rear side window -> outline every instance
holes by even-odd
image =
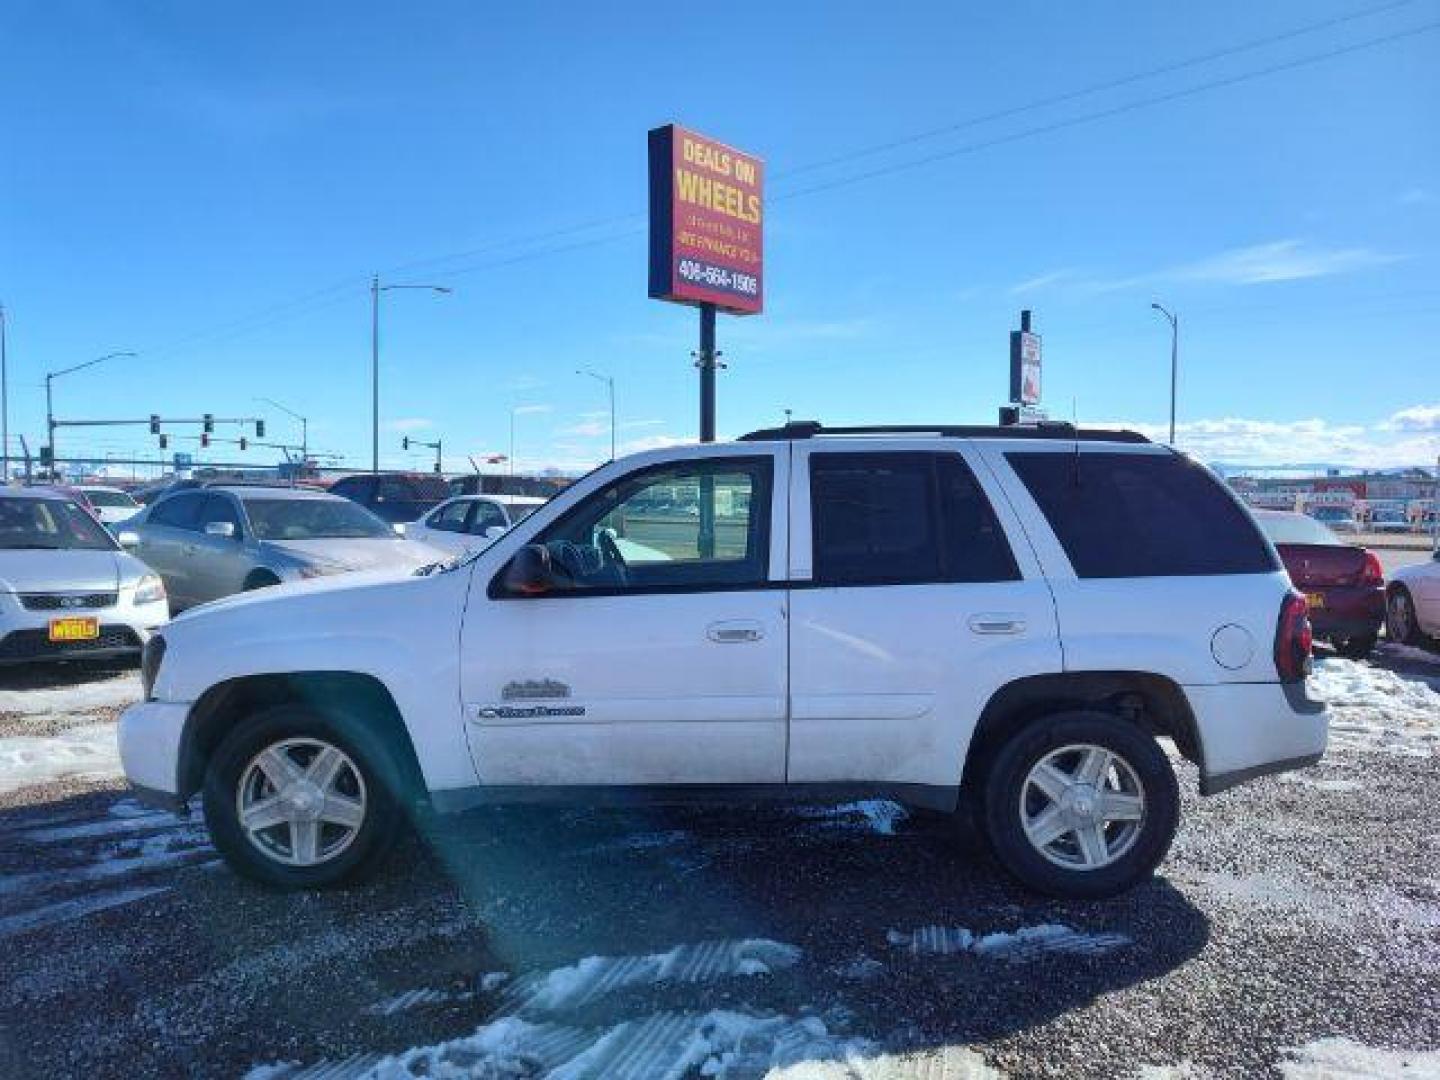
[[[819,585],[848,586],[934,582],[978,582],[1011,580],[1019,577],[1009,546],[990,506],[962,459],[954,453],[821,453],[810,456],[814,580]]]
[[[1013,452],[1006,457],[1047,518],[1079,578],[1109,578],[1168,576],[1199,576],[1271,572],[1278,568],[1270,548],[1249,515],[1206,468],[1176,454]]]

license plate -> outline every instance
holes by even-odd
[[[1323,609],[1325,606],[1325,599],[1323,594],[1315,593],[1308,593],[1306,596],[1308,606],[1312,609]]]
[[[99,620],[94,617],[71,617],[50,620],[48,634],[50,642],[67,642],[91,640],[99,637]]]

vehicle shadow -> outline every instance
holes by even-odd
[[[665,952],[685,943],[768,940],[798,947],[800,959],[793,967],[767,975],[760,989],[735,979],[720,997],[728,1006],[844,1016],[847,1034],[910,1050],[999,1039],[1083,1007],[1097,997],[1162,975],[1197,955],[1209,940],[1209,919],[1162,877],[1110,901],[1079,903],[1042,898],[1021,889],[998,869],[975,838],[938,815],[895,816],[894,804],[868,803],[836,808],[821,806],[594,811],[518,808],[482,810],[427,828],[427,852],[408,855],[414,873],[444,872],[470,900],[485,907],[489,950],[505,968],[517,971],[557,968],[591,957],[635,957]],[[694,1009],[712,1000],[711,989],[643,987],[628,1002],[624,991],[589,1000],[570,1019],[604,1026],[645,1008]],[[903,1002],[906,1025],[899,1025],[896,1002]]]
[[[463,1038],[506,1018],[595,1045],[605,1033],[645,1031],[647,1023],[700,1023],[717,1012],[810,1025],[869,1048],[914,1052],[990,1042],[1051,1022],[1108,993],[1160,977],[1200,953],[1209,938],[1209,920],[1162,877],[1112,901],[1080,904],[1043,899],[1020,890],[944,818],[905,815],[891,804],[683,809],[495,808],[424,822],[367,883],[315,893],[277,893],[238,878],[216,861],[202,822],[148,811],[125,793],[110,790],[0,812],[0,926],[7,976],[0,990],[0,1065],[45,1073],[234,1075],[267,1060],[342,1063]],[[94,1038],[72,1039],[76,1017],[83,1017]],[[672,974],[653,978],[659,955],[669,955]],[[832,1041],[806,1052],[822,1058],[842,1051]]]

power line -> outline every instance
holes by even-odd
[[[1065,103],[1209,63],[1412,5],[1420,0],[1398,0],[1334,18],[1304,25],[1139,72],[982,114],[891,140],[859,148],[851,152],[799,166],[773,174],[772,179],[788,178],[938,138],[984,124]]]
[[[772,197],[771,202],[786,201],[835,189],[941,161],[1143,109],[1311,65],[1435,30],[1440,27],[1439,20],[1402,31],[1198,84],[1162,94],[1140,99],[1000,136],[861,172]]]
[[[771,196],[770,202],[785,202],[1120,115],[1304,67],[1425,33],[1440,27],[1438,21],[1213,80],[856,173]],[[1227,57],[1413,5],[1417,0],[1397,1],[1255,39],[1157,67],[873,145],[774,174],[776,179],[801,175],[949,135],[968,128],[1030,112],[1223,59]],[[270,306],[214,328],[188,335],[147,353],[166,353],[195,342],[227,340],[349,300],[348,290],[362,288],[367,279],[356,276],[292,300]],[[386,269],[387,274],[436,265],[524,244],[537,244],[626,222],[644,221],[643,211],[604,217],[546,232],[496,241],[474,248],[412,260]],[[644,226],[626,231],[435,272],[431,276],[456,277],[606,244],[644,233]]]

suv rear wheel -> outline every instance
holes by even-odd
[[[1154,739],[1129,722],[1099,711],[1069,711],[1040,718],[1022,728],[995,752],[983,781],[983,823],[992,851],[1004,867],[1027,886],[1054,896],[1094,899],[1119,893],[1148,878],[1167,852],[1178,825],[1179,797],[1174,772]]]
[[[243,722],[224,739],[209,762],[203,793],[206,822],[216,846],[236,872],[267,885],[290,889],[318,888],[356,879],[371,870],[392,844],[401,818],[394,798],[381,778],[383,748],[372,746],[341,720],[300,707],[282,706],[264,711]]]

